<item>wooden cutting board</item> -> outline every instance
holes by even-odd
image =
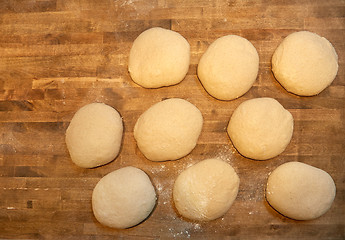
[[[225,237],[240,239],[345,239],[345,232],[345,123],[344,115],[345,95],[345,2],[341,0],[327,1],[273,1],[145,0],[29,0],[25,1],[1,0],[0,5],[0,225],[0,238],[33,239],[112,239],[116,238],[133,239],[183,238],[200,239],[220,239]],[[133,127],[140,114],[155,103],[170,97],[183,98],[196,105],[202,112],[204,119],[204,127],[196,147],[191,154],[177,161],[157,163],[146,159],[137,148],[133,135]],[[300,30],[309,30],[325,37],[333,44],[339,56],[339,72],[333,84],[316,97],[299,97],[284,90],[275,79],[270,68],[270,59],[276,47],[288,34]],[[210,157],[217,157],[231,164],[237,172],[241,180],[239,193],[236,201],[224,217],[208,222],[192,222],[180,217],[173,205],[171,191],[174,181],[178,174],[190,165]],[[295,221],[282,216],[271,208],[265,200],[264,190],[268,174],[279,165],[290,161],[300,161],[325,170],[333,177],[337,187],[337,194],[331,209],[320,218],[310,221]],[[226,133],[227,123],[234,110],[241,102],[256,97],[273,97],[293,114],[295,126],[292,141],[281,155],[267,161],[254,161],[242,157],[232,145]],[[129,165],[141,168],[150,176],[158,195],[157,205],[150,217],[140,225],[126,230],[110,229],[99,224],[92,214],[91,205],[92,190],[101,177],[112,171]],[[196,69],[199,59],[210,43],[219,37],[233,33],[246,38],[257,48],[260,58],[260,68],[258,77],[253,87],[241,98],[231,101],[219,101],[206,94],[196,75]],[[127,71],[128,54],[133,40],[143,31],[156,25],[179,32],[187,39],[191,46],[191,64],[186,78],[178,85],[156,89],[144,89],[132,82]],[[64,142],[65,131],[74,113],[82,106],[92,102],[103,102],[116,108],[123,117],[125,129],[122,149],[118,158],[107,165],[93,169],[83,169],[74,165],[71,161]]]

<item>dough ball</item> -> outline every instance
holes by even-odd
[[[272,70],[276,78],[286,90],[292,93],[303,96],[310,96],[318,94],[331,84],[337,74],[338,68],[338,57],[331,43],[325,38],[313,33],[305,31],[301,31],[293,33],[286,37],[276,50],[272,58]]]
[[[121,146],[123,131],[123,126],[122,119],[118,112],[114,108],[102,103],[91,103],[79,109],[73,117],[66,132],[66,144],[73,162],[80,167],[87,168],[91,168],[106,164],[115,159],[119,152]]]
[[[172,98],[159,102],[152,106],[140,116],[135,125],[134,130],[134,136],[137,142],[138,147],[148,160],[156,161],[176,160],[183,157],[192,151],[195,147],[203,125],[203,118],[199,109],[189,102],[185,100],[176,98]]]
[[[248,91],[256,80],[259,68],[259,56],[254,46],[246,39],[242,37],[234,35],[229,35],[217,39],[211,44],[201,58],[199,63],[197,72],[200,80],[206,91],[215,98],[222,100],[231,100],[240,97]]]
[[[283,107],[279,102],[272,98],[255,98],[241,103],[235,110],[229,122],[227,131],[232,142],[236,149],[244,156],[253,159],[260,160],[264,160],[272,158],[282,153],[290,142],[293,132],[293,118],[290,112]]]
[[[140,34],[135,40],[130,51],[128,69],[132,80],[139,85],[146,88],[156,88],[173,85],[182,81],[187,73],[189,68],[190,58],[190,46],[186,39],[178,33],[176,32],[158,27],[155,27],[147,30]]]
[[[181,215],[189,219],[207,221],[221,217],[226,213],[236,198],[239,187],[239,177],[230,165],[218,159],[209,159],[200,162],[188,168],[178,176],[175,182],[173,190],[173,198],[176,208]]]
[[[99,222],[104,225],[109,227],[122,229],[131,227],[137,225],[147,218],[154,208],[156,201],[156,194],[153,186],[149,178],[145,172],[135,167],[124,167],[108,174],[101,179],[94,188],[92,196],[92,207],[94,215]]]
[[[266,198],[270,205],[279,212],[287,217],[298,220],[310,220],[319,217],[325,213],[331,206],[335,197],[336,189],[333,179],[328,173],[318,168],[299,162],[290,162],[281,165],[271,173],[268,179],[266,191]]]

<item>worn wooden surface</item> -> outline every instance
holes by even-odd
[[[161,0],[25,0],[0,0],[0,238],[33,239],[71,239],[158,238],[218,239],[224,237],[239,239],[344,239],[345,215],[345,129],[344,111],[345,99],[345,4],[344,0],[320,1],[275,1],[261,0],[257,1]],[[169,97],[178,97],[186,99],[196,105],[202,112],[205,120],[203,130],[197,146],[191,154],[177,161],[157,163],[146,160],[136,146],[133,136],[133,128],[138,116],[152,104]],[[336,78],[330,87],[316,97],[300,97],[287,93],[275,80],[270,69],[270,60],[274,50],[285,36],[297,30],[308,30],[318,33],[331,41],[339,56],[339,70]],[[236,170],[241,180],[239,194],[234,204],[224,217],[210,222],[191,222],[178,216],[172,202],[171,191],[175,177],[188,166],[208,157],[218,157],[230,163]],[[269,161],[254,161],[241,157],[231,144],[225,130],[228,121],[234,109],[244,100],[264,96],[275,98],[294,114],[295,126],[292,140],[283,154]],[[337,194],[331,209],[320,218],[310,221],[295,221],[282,216],[270,208],[264,199],[264,189],[268,173],[281,164],[289,161],[300,161],[326,170],[333,178],[337,187]],[[91,193],[98,180],[107,173],[128,165],[136,166],[146,171],[152,180],[158,195],[157,205],[150,217],[140,225],[126,230],[118,230],[104,227],[95,220],[91,208]],[[228,34],[237,34],[250,40],[258,50],[260,58],[260,68],[257,81],[247,94],[234,101],[219,101],[207,95],[196,76],[196,65],[209,44],[217,38]],[[143,89],[132,82],[127,71],[128,54],[132,42],[140,32],[154,26],[159,26],[177,31],[187,39],[191,46],[191,65],[187,76],[179,85],[158,89]],[[109,164],[95,169],[81,169],[71,162],[64,141],[64,133],[74,113],[79,107],[95,101],[107,103],[117,109],[123,117],[125,128],[122,150],[118,158]]]

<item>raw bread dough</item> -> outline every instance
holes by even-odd
[[[72,161],[77,165],[84,168],[91,168],[106,164],[115,159],[119,152],[122,140],[123,130],[123,126],[122,119],[118,112],[114,108],[102,103],[91,103],[79,109],[73,117],[66,131],[66,142]]]
[[[172,98],[159,102],[152,106],[141,115],[137,121],[134,128],[134,136],[140,150],[149,160],[158,161],[175,160],[181,158],[191,152],[195,147],[203,125],[203,118],[199,109],[189,102],[185,100],[177,98]]]
[[[237,195],[239,187],[239,177],[231,166],[223,161],[216,159],[207,159],[196,164],[188,168],[178,176],[175,182],[173,190],[173,197],[176,208],[181,215],[189,219],[207,221],[218,218],[225,214],[233,203]]]
[[[278,101],[272,98],[255,98],[241,103],[235,110],[229,122],[227,130],[232,143],[241,154],[246,157],[258,160],[264,160],[272,158],[283,152],[290,141],[293,133],[293,118],[290,112],[283,107]]]
[[[272,58],[272,70],[276,78],[285,89],[290,92],[299,95],[306,96],[310,96],[318,94],[331,84],[337,74],[338,68],[338,57],[331,43],[325,38],[313,33],[306,31],[302,31],[293,33],[286,37],[276,50]]]
[[[97,220],[104,225],[114,228],[121,228],[119,229],[128,228],[137,225],[147,218],[154,208],[156,201],[156,194],[153,186],[149,178],[145,172],[135,167],[124,167],[108,174],[101,179],[94,188],[92,196],[92,206],[93,212]]]
[[[201,58],[198,67],[198,76],[202,84],[207,92],[214,97],[221,100],[231,100],[240,97],[248,91],[256,80],[259,68],[259,56],[254,46],[246,39],[242,37],[234,35],[228,35],[215,40],[208,48]]]
[[[287,217],[298,220],[310,220],[321,216],[330,208],[335,197],[336,189],[333,179],[328,173],[318,168],[299,162],[288,162],[277,167],[270,175],[268,179],[266,191],[266,198],[270,205],[279,212]]]
[[[190,58],[190,46],[186,39],[178,33],[170,30],[164,29],[159,27],[155,27],[147,30],[140,34],[135,40],[130,51],[128,69],[131,77],[134,82],[146,88],[157,88],[176,84],[182,81],[187,73],[189,68]]]

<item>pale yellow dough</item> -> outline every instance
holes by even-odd
[[[331,43],[327,39],[316,34],[306,31],[299,31],[291,34],[287,36],[274,52],[272,59],[272,70],[275,77],[286,90],[292,93],[303,96],[310,96],[318,94],[331,84],[337,75],[338,67],[338,57],[336,52]]]
[[[140,116],[135,125],[134,130],[134,136],[139,149],[149,160],[156,161],[176,160],[183,157],[191,152],[195,147],[203,125],[203,118],[199,109],[188,101],[177,98],[172,98],[160,102],[153,105]]]
[[[290,112],[283,107],[278,101],[272,98],[256,98],[242,102],[235,110],[230,119],[227,130],[230,138],[235,147],[243,156],[257,160],[264,160],[272,158],[283,152],[291,140],[293,132],[293,118]]]
[[[147,218],[154,208],[156,201],[156,194],[153,186],[149,178],[145,172],[135,167],[124,167],[108,174],[101,179],[94,188],[92,195],[92,207],[94,215],[99,222],[106,226],[114,228],[121,228],[119,229],[128,228],[137,225]]]
[[[335,197],[336,191],[336,186],[331,176],[326,172],[318,168],[299,162],[288,162],[277,167],[270,175],[268,179],[266,191],[266,198],[270,205],[279,212],[287,217],[298,220],[311,220],[319,217],[329,210]]]
[[[119,152],[121,147],[123,131],[123,125],[121,116],[114,108],[102,103],[91,103],[80,108],[73,117],[66,131],[66,144],[73,162],[80,167],[87,168],[91,168],[106,164],[115,159]]]
[[[239,187],[239,177],[231,166],[225,162],[218,159],[206,159],[184,170],[177,178],[174,184],[173,193],[173,198],[175,206],[178,211],[183,217],[194,220],[208,221],[213,220],[222,216],[228,211],[236,198]]]
[[[229,35],[217,39],[211,44],[201,58],[198,65],[197,74],[203,86],[208,93],[214,97],[221,100],[231,100],[239,97],[246,93],[251,88],[257,77],[259,66],[259,56],[254,46],[246,39],[242,37],[234,35]]]
[[[176,32],[158,27],[154,27],[143,32],[135,39],[130,51],[128,69],[131,77],[134,82],[145,88],[157,88],[176,84],[182,81],[188,72],[190,60],[190,46],[186,39],[183,36]]]

